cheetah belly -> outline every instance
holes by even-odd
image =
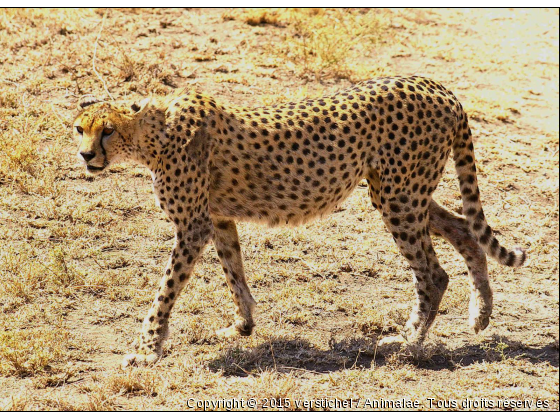
[[[285,156],[279,161],[275,157],[272,161],[268,155],[252,155],[251,163],[238,160],[238,164],[233,166],[222,158],[217,158],[211,166],[210,211],[214,215],[240,220],[260,221],[269,225],[287,224],[296,225],[327,214],[348,197],[363,177],[365,165],[349,167],[343,165],[331,166],[308,165],[311,160],[301,160],[299,164],[296,157],[292,160]]]

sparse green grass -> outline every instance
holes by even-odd
[[[437,11],[292,10],[190,11],[169,9],[108,11],[103,31],[99,33],[105,10],[77,9],[1,9],[0,18],[0,170],[0,410],[47,410],[188,409],[187,399],[252,398],[275,398],[304,399],[336,398],[491,398],[548,399],[552,408],[558,408],[558,88],[557,11]],[[214,332],[231,322],[233,308],[215,250],[210,245],[175,308],[163,359],[154,368],[119,370],[121,356],[129,350],[152,299],[173,242],[172,228],[154,204],[148,171],[133,165],[119,165],[96,179],[84,174],[69,133],[77,99],[85,93],[107,98],[107,91],[91,67],[98,34],[96,68],[115,99],[171,92],[174,86],[194,86],[223,100],[248,105],[270,104],[329,94],[352,81],[380,74],[420,73],[437,79],[456,93],[471,115],[485,212],[506,243],[529,246],[529,267],[515,271],[489,263],[496,307],[488,331],[476,338],[467,325],[469,284],[463,259],[439,239],[434,245],[451,281],[425,348],[386,356],[377,353],[376,337],[395,333],[405,323],[413,301],[411,273],[370,202],[362,185],[334,215],[304,227],[271,230],[248,224],[238,226],[249,282],[258,304],[255,335],[237,340],[217,341]],[[456,177],[449,166],[436,193],[437,199],[452,210],[459,205]],[[515,36],[515,49],[497,42]]]

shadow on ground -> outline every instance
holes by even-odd
[[[229,348],[208,364],[211,371],[220,371],[229,376],[246,376],[255,372],[272,369],[281,372],[288,372],[294,370],[307,371],[311,373],[327,373],[356,368],[370,368],[374,366],[383,366],[395,360],[413,365],[428,370],[452,370],[480,362],[496,362],[514,359],[527,361],[534,364],[546,362],[555,367],[559,366],[558,341],[552,341],[541,347],[534,347],[496,335],[482,345],[468,345],[451,350],[442,344],[428,344],[416,352],[402,352],[390,354],[379,354],[376,347],[376,340],[367,338],[330,341],[328,350],[317,349],[305,339],[284,340],[279,338],[249,349],[244,349],[237,347]]]

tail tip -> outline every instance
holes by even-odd
[[[511,257],[508,262],[512,262],[510,264],[506,264],[514,267],[519,267],[523,265],[526,261],[526,252],[523,248],[519,247],[515,247],[511,252]]]

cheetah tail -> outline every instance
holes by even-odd
[[[463,206],[463,213],[466,217],[471,231],[486,254],[497,260],[500,264],[508,266],[517,267],[523,265],[526,259],[526,253],[522,248],[516,247],[512,250],[508,250],[500,244],[486,220],[480,199],[480,192],[478,186],[472,136],[467,120],[467,116],[463,113],[458,134],[453,143],[453,152],[456,171],[458,176]]]

